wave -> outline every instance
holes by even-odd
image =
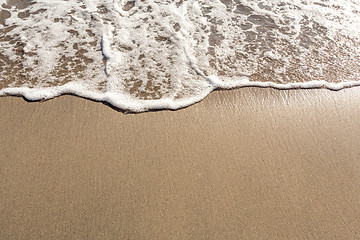
[[[213,90],[250,86],[271,87],[282,89],[324,87],[334,90],[360,85],[360,54],[359,50],[360,4],[355,1],[330,0],[326,1],[304,0],[300,1],[200,0],[134,0],[130,1],[110,0],[96,0],[12,1],[0,0],[1,9],[0,50],[0,95],[21,95],[30,100],[48,99],[67,93],[109,103],[121,109],[138,112],[153,109],[178,109],[202,100]]]

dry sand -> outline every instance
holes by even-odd
[[[30,103],[15,97],[0,97],[0,229],[1,239],[286,239],[360,239],[360,106],[360,87],[334,92],[327,90],[300,90],[282,91],[270,89],[244,88],[239,90],[215,92],[202,102],[178,111],[164,111],[125,115],[103,104],[71,96],[66,96],[40,103]]]

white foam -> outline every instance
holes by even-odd
[[[0,0],[1,9],[11,12],[11,16],[5,20],[0,37],[11,39],[2,42],[0,49],[0,59],[4,65],[0,77],[0,95],[21,95],[30,100],[48,99],[68,93],[100,101],[105,101],[121,109],[138,112],[153,109],[178,109],[202,100],[213,90],[252,86],[284,89],[299,88],[317,88],[322,87],[334,90],[360,85],[360,49],[359,45],[360,3],[354,0],[330,0],[326,1],[308,0],[283,1],[277,0],[266,1],[236,0],[231,1],[209,0],[160,1],[156,0],[132,1],[118,0],[52,0],[39,0],[20,9],[10,1]],[[15,80],[7,83],[12,76]]]

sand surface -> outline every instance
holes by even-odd
[[[29,103],[18,97],[0,97],[0,239],[286,239],[360,239],[360,106],[360,87],[334,92],[327,90],[300,90],[282,91],[270,89],[244,88],[239,90],[214,92],[202,102],[178,111],[164,111],[126,115],[103,104],[71,96],[64,96],[44,102]]]

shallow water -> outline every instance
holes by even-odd
[[[339,89],[360,84],[360,48],[359,44],[360,12],[360,3],[353,0],[252,1],[248,0],[91,0],[52,0],[0,0],[0,95],[22,95],[31,100],[48,99],[65,93],[69,93],[101,101],[106,101],[117,107],[133,111],[144,111],[150,109],[175,109],[187,106],[202,99],[215,89],[249,86],[275,87],[280,89],[319,87]]]

